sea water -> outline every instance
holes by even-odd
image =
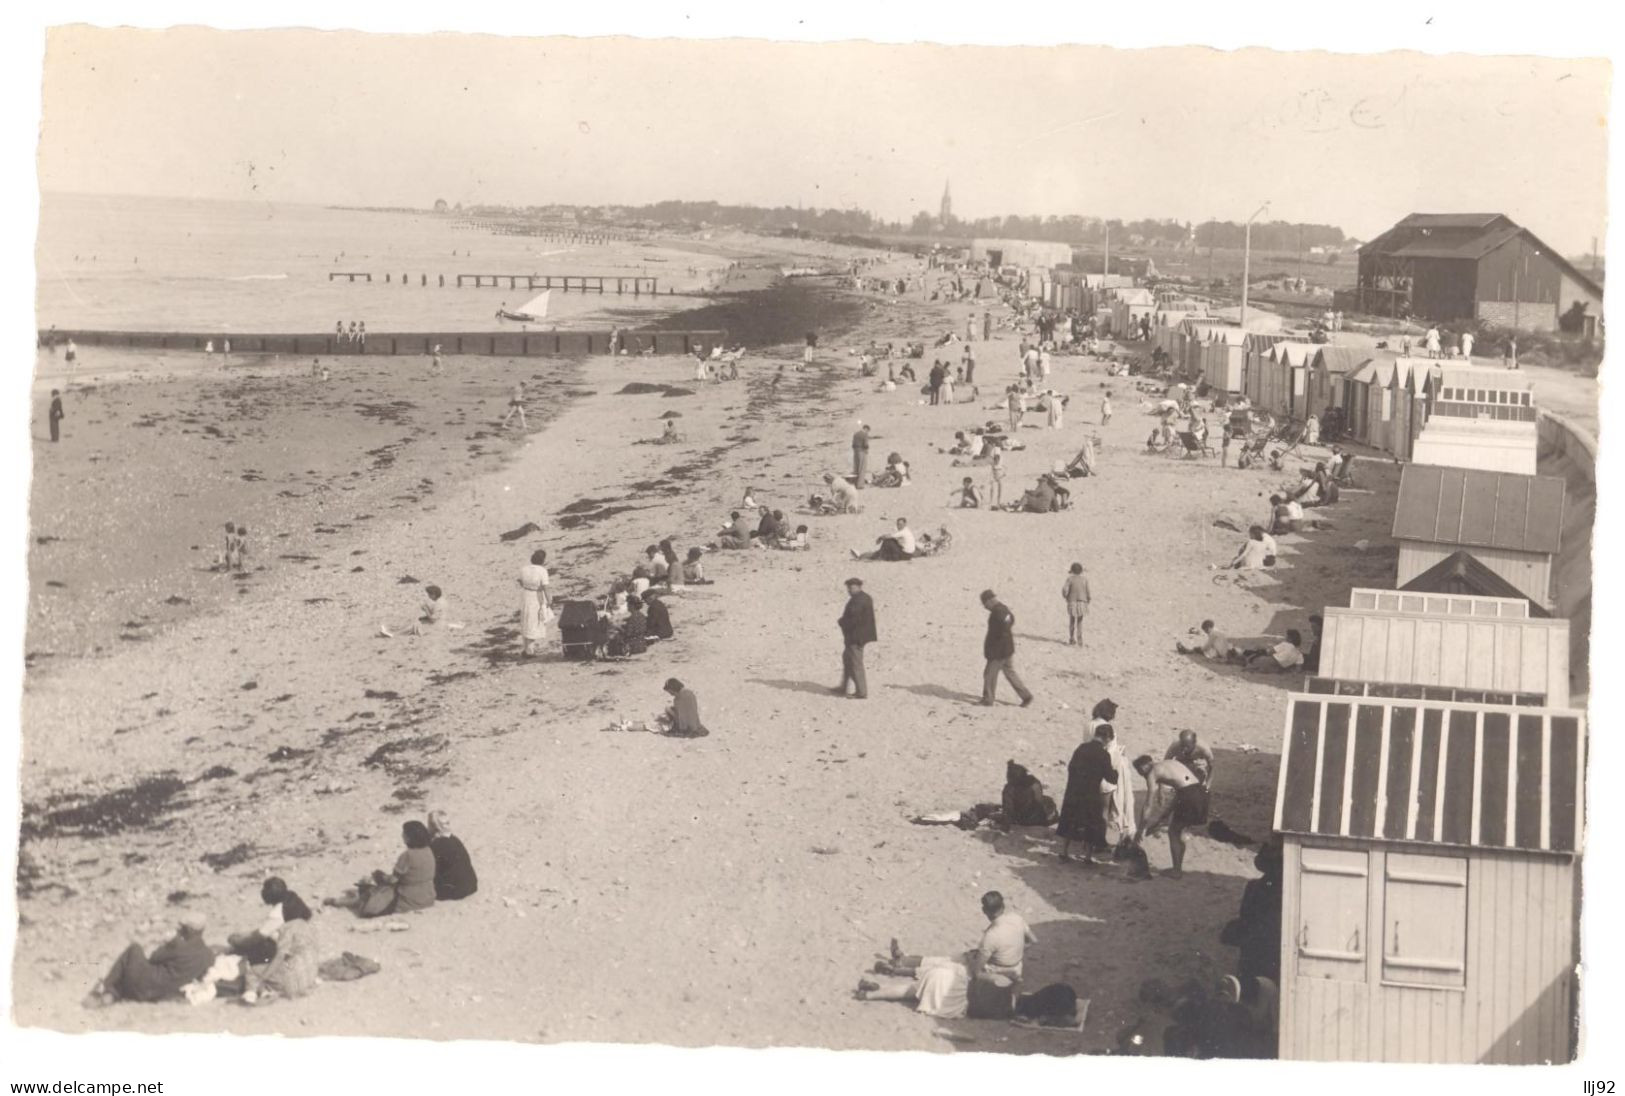
[[[41,328],[221,332],[325,332],[339,322],[363,321],[371,332],[430,330],[477,331],[498,329],[497,308],[518,308],[536,294],[525,287],[457,288],[455,274],[562,274],[660,278],[660,297],[553,291],[547,323],[533,327],[607,326],[608,310],[668,311],[695,304],[679,295],[704,283],[726,260],[647,240],[581,244],[535,237],[497,235],[456,215],[352,210],[283,203],[47,193],[42,198],[37,248],[37,317]],[[372,273],[372,282],[329,279],[332,272]]]

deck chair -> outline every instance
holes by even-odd
[[[1216,453],[1211,446],[1204,441],[1198,439],[1195,433],[1190,431],[1180,431],[1178,436],[1183,448],[1180,454],[1181,458],[1212,456]]]

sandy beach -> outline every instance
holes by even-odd
[[[912,816],[998,800],[1007,759],[1028,765],[1056,798],[1094,702],[1113,698],[1127,751],[1160,753],[1180,728],[1197,728],[1218,752],[1213,815],[1253,838],[1268,834],[1286,677],[1260,678],[1175,655],[1172,644],[1205,616],[1238,638],[1279,634],[1356,585],[1389,585],[1396,554],[1387,536],[1397,469],[1370,459],[1328,531],[1283,537],[1284,567],[1245,585],[1214,580],[1245,528],[1280,475],[1140,453],[1150,422],[1127,385],[1084,357],[1056,357],[1053,386],[1073,397],[1063,430],[1028,425],[1009,469],[1014,490],[1097,433],[1103,474],[1075,482],[1071,511],[1032,515],[950,509],[952,432],[998,416],[991,391],[1017,373],[1014,334],[976,343],[981,399],[948,408],[859,378],[851,346],[963,330],[966,306],[807,289],[798,306],[777,298],[737,382],[699,386],[683,360],[448,361],[440,378],[410,359],[342,368],[325,384],[292,367],[78,388],[60,445],[37,439],[23,773],[25,853],[15,991],[18,1022],[54,1028],[264,1032],[1076,1053],[1105,1051],[1124,1025],[1158,1015],[1136,999],[1144,979],[1208,981],[1235,961],[1217,939],[1251,873],[1252,851],[1194,835],[1182,879],[1130,883],[1119,865],[1089,873],[1059,862],[1051,835],[910,825]],[[206,911],[217,935],[258,922],[257,881],[274,872],[314,900],[395,859],[400,820],[448,809],[482,876],[477,898],[410,918],[398,934],[329,910],[317,916],[324,954],[352,950],[382,962],[382,974],[269,1008],[124,1005],[89,1013],[78,1002],[125,938],[153,939],[180,908]],[[628,662],[519,661],[515,574],[534,547],[548,548],[556,597],[599,593],[664,535],[684,547],[710,540],[747,489],[813,528],[809,553],[719,552],[706,561],[715,584],[670,599],[677,637]],[[900,1006],[853,1001],[852,986],[892,936],[928,953],[970,946],[980,932],[979,894],[998,888],[1035,928],[1028,982],[1068,981],[1093,1002],[1083,1034],[1023,1031],[1001,1023],[932,1021]],[[821,519],[800,513],[823,473],[849,466],[848,439],[860,420],[914,464],[911,486],[865,491],[863,514]],[[1037,703],[977,708],[987,586],[1016,613],[1019,659]],[[843,579],[860,574],[879,609],[867,704],[835,699]],[[613,719],[653,716],[673,674],[697,689],[712,736],[694,743],[604,730]],[[955,536],[951,553],[900,565],[851,560],[897,517]],[[422,581],[445,587],[461,628],[421,638],[382,639],[376,625],[411,614]],[[1085,564],[1095,595],[1084,647],[1067,647],[1060,583],[1074,559]],[[247,577],[207,572],[225,519],[252,529]],[[533,384],[529,433],[495,429],[514,376]],[[813,370],[788,370],[807,324],[824,334]],[[681,445],[649,445],[667,411],[680,412]],[[692,395],[618,394],[632,381],[691,389]],[[1096,425],[1102,384],[1112,388],[1116,418]],[[1153,868],[1168,866],[1166,840],[1150,840]],[[498,538],[530,521],[541,530],[512,543]]]

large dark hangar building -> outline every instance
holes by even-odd
[[[1411,214],[1360,249],[1356,295],[1360,312],[1389,316],[1412,316],[1439,322],[1479,320],[1501,327],[1529,330],[1562,330],[1595,337],[1602,323],[1602,289],[1544,242],[1503,214]]]

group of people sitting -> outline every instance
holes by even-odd
[[[729,523],[720,530],[716,541],[710,546],[720,550],[770,549],[791,550],[804,550],[808,547],[809,529],[805,524],[798,525],[792,532],[787,518],[782,510],[772,509],[765,505],[756,505],[747,490],[745,506],[755,511],[756,523],[753,527],[744,512],[737,510],[730,513]]]
[[[1309,616],[1310,638],[1306,646],[1302,633],[1296,629],[1288,629],[1281,641],[1263,645],[1242,648],[1216,629],[1214,620],[1204,619],[1197,629],[1192,629],[1190,642],[1176,642],[1176,651],[1182,654],[1198,654],[1210,661],[1237,663],[1250,672],[1269,673],[1318,673],[1323,619],[1318,613]]]
[[[1039,475],[1034,487],[1023,492],[1022,496],[1013,502],[996,508],[1014,512],[1039,513],[1058,512],[1071,507],[1071,492],[1054,473],[1048,472]]]
[[[1017,440],[1013,435],[1006,433],[998,423],[990,421],[981,427],[974,427],[967,431],[956,431],[954,445],[942,451],[957,458],[965,458],[974,463],[990,461],[995,451],[1008,452],[1025,449],[1025,445]],[[955,465],[960,464],[956,458]]]
[[[321,977],[352,977],[323,963],[312,909],[282,878],[273,876],[263,881],[259,894],[266,916],[254,930],[229,935],[223,947],[205,942],[206,917],[192,910],[182,915],[173,938],[147,952],[133,942],[117,958],[85,1000],[86,1007],[102,1007],[119,1002],[208,1001],[224,995],[252,1005],[309,994]],[[427,909],[439,901],[456,901],[473,896],[479,883],[468,850],[452,832],[446,811],[431,811],[427,824],[412,819],[402,826],[403,851],[390,872],[376,871],[340,899],[327,899],[326,905],[350,909],[363,917],[381,917]],[[340,965],[370,964],[348,954]]]

